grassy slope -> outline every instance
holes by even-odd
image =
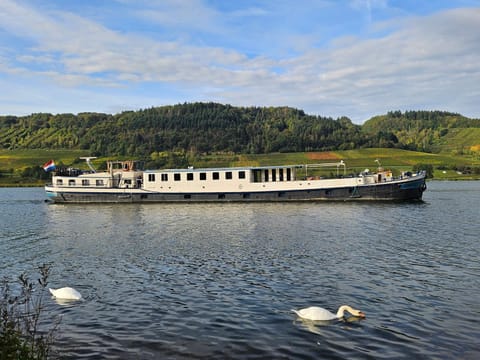
[[[51,159],[57,161],[61,161],[66,164],[71,164],[81,156],[88,156],[84,150],[4,150],[0,150],[0,171],[3,173],[13,168],[14,173],[7,176],[0,177],[0,186],[28,186],[43,185],[44,181],[39,180],[35,181],[34,180],[26,182],[19,177],[19,173],[27,167],[40,166]]]
[[[462,166],[466,165],[480,166],[480,157],[462,156],[456,156],[448,154],[434,154],[386,148],[373,148],[366,149],[339,151],[324,153],[295,153],[289,154],[245,155],[241,157],[250,161],[241,161],[233,162],[229,165],[239,166],[240,165],[295,164],[332,162],[344,160],[348,168],[358,171],[368,168],[374,170],[377,166],[375,159],[378,159],[383,167],[392,169],[397,172],[411,170],[415,164],[431,164],[435,168],[439,166]],[[443,171],[435,169],[434,174],[434,179],[471,179],[471,176],[461,175],[452,170]]]
[[[339,151],[324,153],[284,153],[253,155],[243,155],[243,157],[249,160],[253,160],[260,165],[264,165],[268,163],[278,164],[291,163],[310,163],[334,161],[344,160],[349,167],[364,166],[375,164],[375,159],[379,160],[383,166],[397,166],[409,168],[418,163],[431,164],[435,166],[441,165],[470,164],[472,159],[465,156],[455,156],[444,154],[434,154],[386,148],[373,148],[366,149]],[[480,159],[473,160],[477,165],[480,165]]]
[[[37,166],[42,166],[43,164],[51,159],[58,161],[60,160],[66,164],[71,164],[76,159],[82,156],[89,156],[84,150],[43,150],[39,149],[37,150],[0,150],[0,169],[8,169],[12,168],[18,170],[24,169],[26,167]]]

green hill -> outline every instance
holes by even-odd
[[[67,114],[34,114],[22,117],[10,116],[0,116],[0,149],[53,149],[86,150],[90,155],[105,156],[150,156],[153,152],[174,151],[189,151],[197,153],[228,152],[253,154],[279,152],[291,152],[349,150],[361,148],[382,147],[428,152],[457,151],[465,152],[472,146],[480,144],[478,134],[480,120],[467,118],[458,114],[436,111],[411,111],[403,113],[398,111],[375,117],[360,125],[353,124],[346,116],[336,119],[305,114],[302,110],[285,107],[237,107],[213,103],[195,103],[158,107],[112,115],[95,113]]]
[[[307,115],[303,111],[286,107],[267,108],[253,107],[243,108],[211,103],[196,103],[171,106],[166,106],[113,115],[92,113],[50,115],[52,114],[34,114],[23,117],[5,116],[0,118],[0,149],[74,149],[87,150],[93,155],[146,156],[156,151],[167,151],[188,150],[200,153],[212,152],[259,153],[316,150],[330,150],[343,147],[352,148],[364,145],[365,139],[361,134],[360,127],[345,118],[336,119]]]
[[[470,119],[458,114],[438,111],[409,111],[404,113],[397,111],[395,112],[389,112],[387,115],[377,116],[364,123],[361,130],[368,136],[372,136],[383,139],[383,144],[379,144],[385,147],[399,147],[405,149],[417,150],[436,153],[445,152],[468,152],[471,147],[480,144],[480,120],[476,119]]]

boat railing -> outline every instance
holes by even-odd
[[[343,174],[345,177],[346,173],[346,166],[345,162],[342,160],[340,162],[332,163],[322,163],[308,164],[304,165],[305,171],[305,177],[308,177],[308,169],[328,168],[328,167],[332,168],[336,167],[337,171],[337,176],[341,175],[340,174],[339,172],[340,167],[343,167]]]
[[[91,173],[91,171],[68,167],[59,167],[54,171],[54,175],[57,176],[76,177],[83,174],[90,173]]]

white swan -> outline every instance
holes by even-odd
[[[64,288],[54,289],[49,288],[50,293],[56,298],[58,299],[71,300],[78,300],[83,299],[81,295],[78,291],[73,288],[69,287],[62,287]]]
[[[306,308],[298,310],[291,310],[294,312],[300,317],[304,319],[315,321],[327,321],[332,320],[339,319],[344,317],[346,311],[352,315],[358,317],[364,318],[365,314],[361,311],[354,309],[347,305],[341,305],[336,314],[333,313],[321,307],[313,306]]]

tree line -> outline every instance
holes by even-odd
[[[134,111],[128,111],[113,115],[100,113],[58,114],[39,113],[26,116],[0,116],[0,149],[83,149],[93,156],[125,156],[148,157],[153,153],[183,151],[195,153],[213,153],[217,152],[248,153],[294,152],[344,150],[373,147],[393,147],[411,150],[428,151],[454,128],[464,127],[480,128],[480,120],[467,118],[459,114],[439,111],[394,111],[373,118],[360,125],[355,124],[347,117],[333,118],[306,114],[303,110],[286,107],[237,107],[215,103],[186,103],[176,105],[156,107]]]

